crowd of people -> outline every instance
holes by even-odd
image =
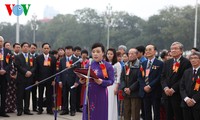
[[[33,115],[33,111],[39,115],[43,113],[46,107],[46,113],[52,115],[55,110],[60,110],[59,115],[68,115],[75,116],[77,111],[83,113],[82,120],[142,120],[200,120],[200,69],[200,54],[197,48],[192,48],[190,55],[183,57],[183,45],[179,42],[172,43],[169,50],[158,51],[155,45],[151,44],[144,46],[140,46],[127,50],[126,46],[120,45],[117,50],[113,48],[105,49],[101,43],[94,43],[91,48],[91,55],[89,58],[90,52],[78,46],[74,47],[69,45],[64,48],[60,48],[52,51],[49,43],[42,43],[42,53],[37,53],[37,45],[33,43],[31,44],[24,42],[20,44],[15,42],[11,47],[11,42],[5,42],[3,37],[0,35],[0,93],[1,97],[0,106],[0,116],[5,117],[9,117],[8,113],[16,112],[18,117],[24,114]],[[86,75],[81,76],[73,71],[81,68],[89,71]],[[25,89],[33,84],[37,84],[29,89]],[[32,110],[30,110],[30,101],[32,104]],[[92,77],[85,77],[90,74]]]

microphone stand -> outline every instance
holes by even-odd
[[[37,86],[37,85],[42,83],[45,82],[51,78],[56,77],[56,79],[55,80],[54,78],[55,85],[53,87],[54,96],[53,94],[54,101],[54,108],[55,106],[54,110],[55,108],[54,113],[54,120],[57,120],[57,100],[56,95],[57,97],[56,92],[56,80],[57,79],[59,74],[63,73],[63,72],[68,70],[74,67],[75,67],[75,66],[78,62],[82,61],[82,58],[80,58],[80,59],[73,63],[70,68],[66,68],[61,71],[56,73],[56,74],[50,76],[36,83],[25,88],[25,90],[28,90],[35,86]]]
[[[58,110],[57,105],[57,87],[58,89],[57,84],[58,76],[56,76],[55,80],[54,78],[55,85],[53,87],[53,91],[54,95],[53,93],[54,102],[53,100],[54,104],[54,120],[57,120],[57,114]]]
[[[86,92],[85,103],[83,104],[87,105],[88,109],[88,120],[90,120],[90,112],[89,103],[88,92],[89,82],[90,76],[91,64],[92,60],[89,61],[89,66],[87,75],[86,84]]]

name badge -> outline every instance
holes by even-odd
[[[0,60],[3,61],[4,59],[4,57],[2,53],[0,53]]]
[[[69,62],[66,62],[66,66],[68,69],[71,65]]]
[[[48,66],[48,61],[46,60],[44,60],[44,66]]]
[[[28,57],[27,58],[26,56],[25,61],[28,62]]]
[[[150,69],[146,69],[146,75],[144,76],[148,77],[150,72]]]

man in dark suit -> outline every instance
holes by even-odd
[[[185,70],[192,66],[191,65],[188,59],[187,59],[182,56],[183,50],[183,45],[179,42],[173,42],[171,46],[171,57],[172,55],[173,59],[168,60],[164,63],[164,67],[162,73],[162,81],[161,81],[164,92],[165,103],[166,115],[167,120],[173,120],[175,116],[175,119],[177,120],[183,120],[183,116],[182,111],[180,105],[181,102],[181,98],[179,90],[179,85],[183,74]]]
[[[31,88],[32,96],[32,107],[33,111],[38,112],[37,105],[37,90],[38,86],[35,86]],[[32,43],[30,47],[30,54],[29,52],[30,56],[31,56],[35,58],[35,60],[38,55],[36,52],[37,48],[37,45],[34,43]],[[35,83],[37,74],[35,74],[33,79],[33,83],[31,84],[34,84]]]
[[[162,92],[162,88],[160,82],[161,77],[161,73],[163,66],[163,62],[155,58],[156,51],[156,47],[153,45],[147,45],[145,50],[146,56],[148,60],[144,61],[141,66],[138,79],[140,84],[140,89],[139,93],[143,100],[145,113],[145,120],[152,120],[152,117],[151,106],[153,107],[154,119],[155,120],[160,120],[160,101]]]
[[[10,57],[8,60],[8,56],[12,57],[11,56],[11,51],[5,48],[3,48],[4,40],[4,39],[1,35],[0,37],[0,97],[1,95],[0,104],[0,116],[6,117],[10,117],[6,114],[5,109],[5,105],[6,93],[7,83],[7,79],[8,81],[10,77],[9,77],[10,75],[9,70],[11,61]]]
[[[42,44],[43,54],[39,55],[36,59],[36,66],[37,64],[36,75],[37,73],[36,80],[39,81],[40,81],[44,79],[49,77],[50,76],[55,74],[56,72],[56,59],[53,55],[49,54],[50,49],[50,45],[48,43],[44,43]],[[43,110],[43,98],[44,88],[46,88],[46,93],[45,91],[46,98],[47,110],[47,114],[53,114],[52,110],[53,100],[53,86],[51,85],[54,85],[54,78],[52,78],[43,83],[39,84],[39,110],[38,114],[42,114]]]
[[[180,92],[182,99],[181,107],[183,108],[183,116],[184,120],[200,120],[200,77],[199,79],[200,73],[200,53],[198,52],[193,52],[189,57],[189,59],[192,65],[192,68],[187,69],[184,73],[182,78],[180,82]]]
[[[77,89],[76,94],[77,92],[76,99],[76,110],[77,112],[81,112],[83,111],[79,108],[81,108],[80,103],[81,99],[80,101],[81,97],[81,94],[82,84],[78,84],[80,85],[75,89]],[[75,46],[73,50],[74,52],[73,56],[79,59],[80,57],[81,59],[81,47],[77,46],[76,47]]]
[[[141,99],[139,95],[139,86],[138,75],[140,66],[140,62],[137,58],[137,53],[138,53],[137,49],[133,48],[131,48],[128,53],[129,59],[128,63],[126,64],[125,65],[122,71],[121,78],[121,87],[123,91],[124,101],[124,119],[127,120],[131,120],[131,118],[134,120],[139,120],[140,118],[140,117]]]
[[[76,88],[78,85],[78,80],[79,80],[75,73],[73,72],[74,68],[70,68],[72,64],[78,60],[78,59],[73,56],[73,47],[71,46],[67,46],[65,49],[66,56],[61,59],[60,62],[60,66],[59,70],[61,71],[67,68],[69,68],[69,69],[62,73],[61,73],[59,78],[62,83],[62,91],[63,99],[62,104],[63,110],[60,115],[64,115],[69,113],[68,102],[68,96],[70,91],[70,114],[71,116],[75,116],[76,106]],[[77,63],[75,67],[80,67],[80,63]],[[73,86],[76,87],[71,89],[71,88],[69,87]]]
[[[13,46],[13,54],[15,55],[19,55],[21,51],[21,47],[19,43],[14,43]]]
[[[22,53],[18,54],[20,55],[15,56],[15,64],[17,68],[18,72],[16,82],[17,92],[16,90],[17,98],[17,116],[21,116],[24,109],[24,114],[30,115],[34,115],[30,112],[29,108],[30,100],[30,90],[25,90],[26,87],[30,86],[33,81],[33,77],[35,72],[36,66],[34,57],[33,57],[28,54],[29,48],[30,48],[29,43],[25,42],[21,44]],[[23,99],[24,101],[24,107],[23,104]]]

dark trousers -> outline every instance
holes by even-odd
[[[145,120],[145,113],[143,99],[141,102],[141,118],[144,120]]]
[[[26,112],[31,111],[29,110],[30,98],[30,90],[25,90],[25,88],[29,86],[31,83],[25,82],[19,82],[19,80],[16,84],[17,90],[16,89],[17,103],[17,111],[20,112],[18,111],[22,112],[23,110]],[[23,108],[23,99],[24,101],[24,110]]]
[[[183,116],[184,120],[200,120],[200,110],[198,110],[191,108],[183,108]]]
[[[75,89],[77,89],[76,92],[76,110],[78,110],[82,107],[80,105],[80,101],[81,93],[82,85],[80,85]]]
[[[37,108],[37,86],[35,86],[31,89],[32,95],[32,106],[33,110],[36,110]]]
[[[62,103],[63,109],[63,111],[69,111],[68,105],[69,103],[68,99],[69,95],[70,92],[70,110],[71,112],[75,112],[76,108],[76,88],[71,89],[69,88],[71,87],[66,84],[64,84],[62,89],[62,93],[63,97],[62,95],[63,99],[62,97],[63,101]]]
[[[6,82],[6,78],[4,76],[0,76],[0,94],[1,98],[0,105],[0,114],[5,114],[5,106],[6,92],[6,86],[7,86]]]
[[[139,120],[140,118],[140,113],[141,103],[141,99],[139,98],[133,98],[125,97],[124,100],[124,120]]]
[[[39,102],[38,100],[39,111],[43,111],[43,101],[44,95],[43,97],[44,92],[44,88],[46,88],[45,94],[46,98],[47,112],[52,111],[53,101],[53,86],[51,85],[51,81],[49,82],[50,81],[43,83],[38,86],[39,88]]]
[[[180,106],[181,102],[181,99],[180,94],[174,94],[173,96],[169,97],[167,97],[167,100],[165,102],[166,116],[166,120],[174,120],[174,116],[176,120],[183,120],[183,117],[182,110]]]
[[[154,119],[155,120],[160,120],[160,97],[156,97],[156,95],[148,95],[147,93],[143,99],[144,106],[145,116],[145,120],[152,120],[152,111],[151,107],[153,107]]]

